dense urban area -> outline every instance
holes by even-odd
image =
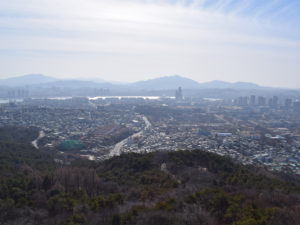
[[[246,165],[251,164],[263,165],[271,170],[291,172],[300,175],[300,103],[297,98],[267,97],[253,95],[231,99],[219,99],[192,97],[184,97],[182,88],[177,89],[174,97],[145,97],[141,96],[117,97],[97,97],[43,98],[39,99],[27,98],[21,101],[11,101],[0,104],[0,126],[11,126],[38,127],[39,135],[31,144],[36,148],[40,148],[55,153],[55,160],[62,164],[69,164],[72,160],[82,157],[92,160],[102,160],[128,152],[146,153],[156,151],[196,150],[216,153],[223,156],[227,156]]]

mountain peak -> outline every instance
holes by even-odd
[[[172,89],[176,89],[180,86],[185,89],[194,89],[199,88],[199,83],[191,79],[178,75],[172,75],[170,76],[166,76],[137,82],[136,82],[130,85],[134,87],[135,88],[153,90],[160,90],[167,89],[171,90]]]

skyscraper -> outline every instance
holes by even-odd
[[[255,95],[251,95],[250,100],[250,105],[255,105],[256,101],[256,96]]]
[[[182,88],[180,87],[176,90],[175,95],[176,100],[182,100],[183,99]]]
[[[263,106],[267,105],[266,104],[266,98],[262,96],[259,96],[258,99],[258,105]]]

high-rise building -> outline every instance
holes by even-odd
[[[266,98],[262,96],[259,96],[258,99],[258,105],[263,106],[267,105],[266,104]]]
[[[250,100],[250,105],[253,105],[251,106],[255,105],[256,101],[256,96],[255,95],[251,95]]]
[[[238,99],[234,99],[233,102],[234,105],[238,105]]]
[[[239,97],[237,100],[237,104],[241,106],[245,106],[248,105],[248,97]]]
[[[176,100],[182,100],[183,99],[182,88],[180,87],[176,90],[175,95]]]
[[[278,97],[277,96],[273,96],[272,101],[272,105],[273,107],[277,107],[278,105]]]
[[[239,97],[238,100],[238,105],[242,105],[243,103],[243,97]]]
[[[300,113],[300,101],[296,101],[296,103],[295,101],[293,105],[294,111],[294,112],[299,113]]]
[[[286,99],[285,102],[285,107],[286,109],[290,109],[292,106],[292,99]]]
[[[268,106],[272,107],[273,105],[273,98],[269,98],[268,101]]]
[[[242,105],[245,105],[243,106],[248,105],[248,97],[243,97],[243,100]]]

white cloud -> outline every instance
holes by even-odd
[[[280,32],[287,31],[287,27],[279,27],[275,24],[261,22],[261,15],[257,16],[260,20],[239,16],[245,7],[246,0],[229,13],[224,13],[224,8],[230,1],[220,0],[215,6],[208,9],[202,8],[204,0],[199,0],[187,5],[185,1],[171,4],[166,1],[112,0],[108,1],[100,0],[12,0],[0,2],[0,11],[5,10],[7,16],[0,21],[0,49],[5,49],[12,52],[9,57],[0,53],[0,65],[2,69],[2,74],[13,74],[37,71],[49,74],[64,76],[82,76],[83,72],[91,76],[101,75],[102,77],[117,80],[134,80],[147,78],[142,76],[155,76],[179,73],[201,81],[219,79],[234,81],[239,80],[246,80],[278,86],[282,72],[287,72],[292,79],[298,79],[296,73],[300,68],[296,62],[300,57],[300,45],[298,41],[283,37]],[[261,76],[266,74],[279,77],[273,82]],[[17,70],[11,66],[10,60],[19,65]],[[282,79],[283,86],[291,85],[286,79]],[[261,14],[273,6],[269,6],[257,14]]]

